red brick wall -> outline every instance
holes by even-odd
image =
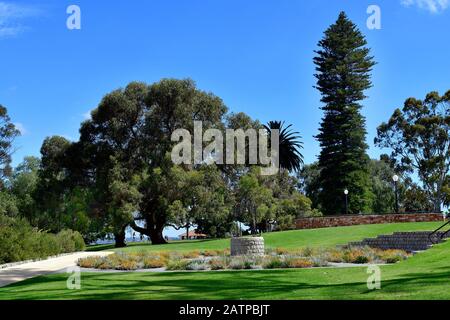
[[[331,227],[356,225],[373,224],[393,223],[412,222],[420,222],[443,221],[443,216],[439,213],[429,213],[425,214],[397,214],[375,215],[363,215],[341,216],[326,217],[304,218],[296,220],[296,229],[311,229]]]

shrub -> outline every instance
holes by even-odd
[[[310,247],[305,247],[307,248],[303,248],[300,252],[300,254],[304,257],[310,257],[314,255],[315,254],[315,250],[314,249]]]
[[[138,269],[138,264],[136,261],[132,260],[121,260],[119,264],[115,266],[115,269],[118,270],[134,270]]]
[[[286,264],[283,258],[279,256],[271,256],[265,258],[263,264],[263,268],[268,269],[274,269],[285,268],[286,266]]]
[[[238,256],[232,258],[229,264],[229,268],[232,269],[236,270],[247,269],[257,269],[261,267],[261,259],[257,257],[249,256]]]
[[[93,256],[91,257],[81,258],[77,261],[77,265],[83,268],[98,268],[98,266],[102,264],[103,261],[102,261],[101,257],[97,256]]]
[[[350,248],[343,249],[342,258],[343,262],[349,263],[362,264],[376,262],[380,259],[379,258],[375,250],[369,247],[348,247]]]
[[[188,260],[180,259],[176,258],[178,259],[173,259],[168,261],[166,267],[167,270],[186,270],[186,266],[187,266],[189,262]]]
[[[361,255],[362,256],[357,256],[353,261],[353,263],[360,264],[365,264],[369,262],[369,258],[367,256]]]
[[[143,262],[143,266],[145,269],[160,268],[165,266],[165,263],[161,258],[157,257],[143,257],[142,262]]]
[[[410,256],[407,252],[400,250],[377,250],[377,253],[380,259],[381,260],[389,264],[391,264],[396,263],[405,259],[409,257]]]
[[[314,262],[310,260],[305,258],[291,257],[290,258],[286,258],[285,265],[286,267],[291,268],[310,268],[314,266]]]
[[[330,249],[324,254],[327,260],[331,262],[339,263],[343,262],[343,252],[342,250],[334,249]]]
[[[186,266],[186,270],[194,270],[198,271],[199,270],[207,270],[209,269],[209,265],[207,261],[203,259],[199,259],[197,260],[193,260],[189,262]]]
[[[325,256],[315,256],[310,258],[312,263],[313,263],[313,267],[324,267],[329,265],[328,261],[323,257]]]
[[[225,257],[226,258],[217,258],[209,260],[209,263],[211,270],[220,270],[227,269],[229,265],[229,259]]]
[[[192,259],[200,257],[200,252],[198,251],[188,251],[190,252],[185,252],[181,253],[182,257],[188,259]]]
[[[101,257],[97,263],[97,264],[96,268],[99,269],[106,270],[115,269],[115,265],[114,267],[112,263],[107,257]]]
[[[202,255],[206,257],[209,257],[218,256],[224,253],[222,252],[224,251],[216,250],[205,250],[201,252],[201,256]]]
[[[289,253],[289,251],[287,249],[283,248],[276,248],[275,251],[277,255],[285,255]]]
[[[25,219],[19,218],[12,218],[0,215],[0,264],[26,260],[42,259],[51,256],[63,253],[69,253],[75,251],[83,250],[85,247],[84,241],[79,233],[68,230],[62,231],[57,235],[37,230],[30,225]]]
[[[61,252],[70,253],[70,252],[81,251],[85,249],[85,244],[83,239],[80,233],[75,231],[65,229],[60,232],[56,235],[56,236],[61,247]]]

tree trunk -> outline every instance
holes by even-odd
[[[149,237],[152,244],[152,245],[165,244],[167,243],[163,236],[163,232],[164,226],[160,226],[160,227],[156,226],[153,228],[143,228],[138,226],[133,222],[130,226],[136,231]]]
[[[152,229],[154,230],[150,230],[149,234],[150,240],[151,238],[152,245],[165,244],[167,243],[163,236],[163,229]]]
[[[117,248],[121,248],[126,247],[125,238],[125,228],[122,229],[122,230],[117,233],[114,234],[115,238],[115,247]]]

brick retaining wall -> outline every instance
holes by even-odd
[[[397,214],[375,215],[362,215],[340,216],[319,217],[311,218],[302,218],[296,220],[296,229],[311,229],[331,227],[344,226],[371,224],[397,223],[410,222],[422,222],[443,221],[443,215],[440,213],[425,213],[420,214]]]

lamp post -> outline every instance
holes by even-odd
[[[349,192],[346,188],[344,191],[345,199],[345,213],[348,214],[348,196]]]
[[[398,175],[394,175],[392,178],[394,182],[395,196],[395,212],[398,213],[399,213],[398,196],[398,190],[397,184],[399,180],[399,179]]]

